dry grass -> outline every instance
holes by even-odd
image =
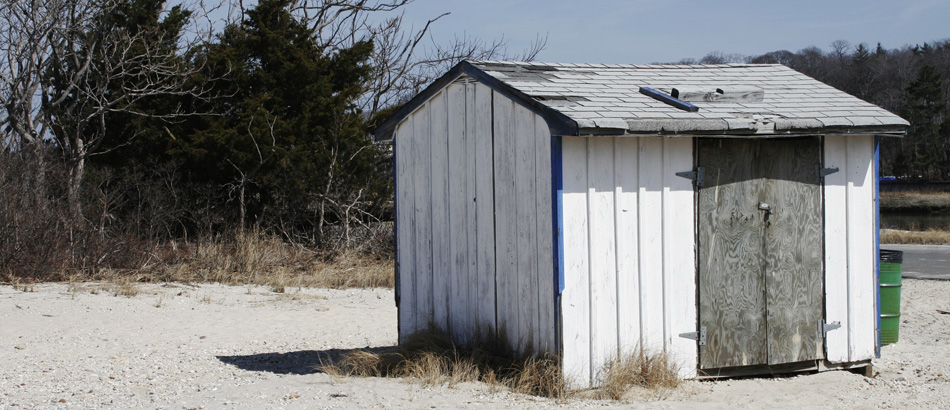
[[[933,229],[925,231],[911,231],[888,229],[882,229],[880,232],[880,240],[882,244],[917,244],[940,245],[950,245],[950,231],[936,230]]]
[[[647,353],[639,349],[633,352],[623,355],[607,364],[600,387],[596,391],[595,397],[603,399],[621,400],[632,388],[645,388],[653,390],[669,390],[678,387],[681,382],[678,376],[678,366],[666,352],[653,353]]]
[[[164,252],[156,252],[156,268],[150,269],[152,276],[167,281],[194,282],[215,282],[235,285],[254,284],[269,286],[276,292],[280,293],[292,287],[363,288],[390,287],[394,285],[392,260],[380,259],[355,252],[315,252],[257,232],[250,232],[238,235],[232,240],[180,244],[173,242],[165,245]]]
[[[944,215],[950,212],[950,192],[928,192],[907,191],[903,192],[880,192],[880,205],[883,212],[934,214]],[[912,226],[911,230],[881,229],[880,234],[881,243],[890,244],[917,244],[940,245],[950,245],[950,231],[937,229],[919,230]]]
[[[317,252],[259,232],[248,232],[231,238],[188,242],[173,241],[154,245],[139,251],[143,256],[138,268],[123,269],[104,267],[92,272],[71,272],[60,275],[69,283],[95,281],[100,284],[96,290],[131,297],[138,294],[137,284],[150,282],[219,283],[234,285],[260,285],[270,287],[274,292],[282,293],[294,287],[355,288],[390,288],[394,286],[393,259],[380,258],[357,251]],[[31,284],[45,279],[20,277],[9,275],[6,282],[18,289],[31,290]]]
[[[565,400],[581,392],[568,388],[559,357],[552,355],[516,355],[504,336],[497,336],[489,332],[475,332],[486,336],[466,346],[459,346],[453,343],[448,334],[430,325],[428,329],[411,335],[402,345],[390,351],[376,352],[357,350],[345,354],[337,362],[320,365],[318,369],[328,374],[344,377],[402,377],[415,379],[426,385],[446,385],[450,387],[460,383],[476,381],[486,383],[492,391],[507,389],[515,392]],[[647,353],[636,351],[608,363],[600,387],[583,395],[594,398],[620,400],[634,388],[648,389],[654,392],[671,390],[679,386],[678,367],[667,353]]]
[[[136,284],[144,282],[217,283],[233,285],[266,285],[279,294],[293,287],[356,288],[390,288],[394,286],[392,250],[384,246],[389,242],[379,239],[349,249],[313,250],[287,241],[279,237],[257,231],[248,232],[194,241],[170,241],[159,243],[127,238],[98,250],[103,256],[95,258],[96,263],[82,262],[81,267],[72,267],[66,262],[60,268],[50,265],[39,274],[33,269],[9,270],[0,272],[0,284],[9,284],[18,289],[30,289],[33,283],[49,281],[85,282],[95,281],[110,286],[99,290],[134,297]],[[373,231],[383,238],[392,233],[391,225],[382,225]]]
[[[881,210],[892,211],[907,211],[924,212],[945,211],[950,210],[950,192],[914,191],[896,191],[890,192],[887,191],[879,193]]]
[[[415,379],[426,385],[443,385],[454,386],[460,383],[480,381],[488,384],[491,389],[506,388],[516,392],[560,399],[567,399],[572,393],[566,386],[558,357],[551,355],[516,355],[510,346],[506,337],[489,332],[475,332],[483,337],[479,340],[472,341],[468,347],[454,344],[448,334],[430,325],[429,329],[413,334],[400,346],[391,351],[377,353],[359,350],[350,352],[334,363],[323,363],[318,369],[332,375],[354,377],[402,377]]]

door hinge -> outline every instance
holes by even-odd
[[[826,177],[828,175],[836,173],[840,171],[838,167],[821,168],[820,165],[816,165],[816,172],[819,179]]]
[[[694,181],[696,185],[700,187],[704,185],[704,167],[697,167],[696,171],[690,171],[676,172],[675,175],[681,177]]]
[[[826,337],[829,331],[837,329],[841,327],[840,322],[836,322],[826,323],[823,319],[819,319],[818,324],[818,332],[819,336],[823,338]]]
[[[680,337],[690,339],[697,340],[699,346],[706,346],[706,327],[701,325],[698,332],[691,332],[683,333],[679,334]]]

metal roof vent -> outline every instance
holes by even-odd
[[[672,97],[683,101],[694,102],[743,102],[747,103],[758,102],[762,102],[764,98],[764,90],[753,87],[740,87],[718,88],[714,90],[683,87],[672,88],[670,94]]]
[[[650,97],[679,109],[689,112],[699,112],[699,107],[657,90],[647,87],[639,87],[639,92]]]

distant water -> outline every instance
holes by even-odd
[[[931,229],[946,230],[950,230],[950,215],[914,214],[904,214],[882,213],[881,218],[881,228],[889,229],[912,230],[917,230],[921,231]]]

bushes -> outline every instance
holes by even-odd
[[[323,246],[291,241],[304,235],[295,234],[294,228],[265,227],[244,229],[222,203],[228,199],[213,197],[205,187],[182,183],[179,170],[170,166],[142,166],[120,171],[110,168],[92,169],[85,181],[82,192],[83,218],[72,218],[66,193],[67,169],[50,151],[37,156],[27,152],[0,153],[0,280],[15,283],[80,279],[106,279],[126,275],[141,281],[209,281],[235,284],[254,283],[276,286],[392,287],[392,223],[367,223],[350,229],[348,242],[325,240]]]

